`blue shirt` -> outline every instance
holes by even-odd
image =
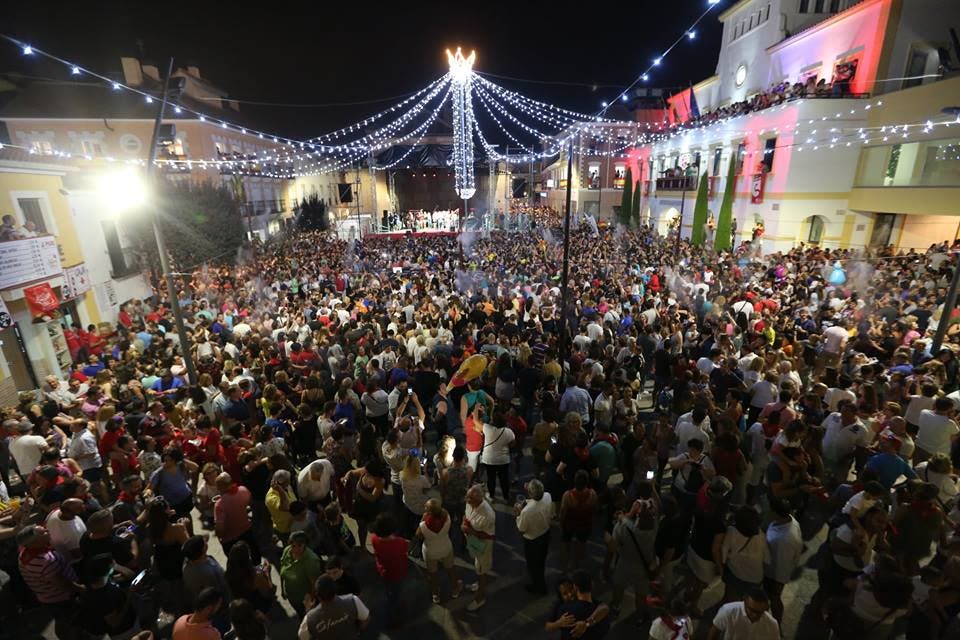
[[[151,344],[153,336],[150,332],[143,331],[136,334],[137,338],[141,340],[144,344],[145,348],[149,348]]]
[[[286,440],[292,435],[291,427],[285,422],[275,418],[268,418],[265,422],[265,426],[269,427],[273,432],[274,436]]]
[[[866,468],[876,471],[878,475],[878,481],[886,488],[891,488],[898,478],[902,475],[910,479],[918,477],[912,467],[902,458],[898,455],[887,453],[880,453],[873,456],[867,463]]]
[[[97,375],[100,371],[104,370],[105,366],[103,363],[98,361],[98,362],[91,364],[86,365],[82,370],[83,374],[89,377],[93,377]]]
[[[156,392],[161,392],[179,388],[184,386],[183,380],[175,376],[171,380],[170,384],[165,385],[162,377],[157,379],[150,387],[150,389]]]

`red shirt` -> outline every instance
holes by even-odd
[[[128,329],[133,326],[132,320],[129,314],[124,309],[118,313],[118,322],[126,328]]]
[[[116,447],[118,439],[124,434],[123,428],[112,431],[107,431],[100,437],[99,449],[101,456],[107,458],[109,455]]]
[[[408,540],[398,536],[391,536],[384,538],[379,537],[375,533],[371,533],[371,539],[374,551],[377,571],[384,580],[390,582],[398,582],[406,576],[408,568]]]
[[[206,462],[214,462],[221,463],[224,458],[224,450],[220,443],[221,439],[221,435],[219,430],[215,428],[211,428],[207,434],[202,440],[201,447],[204,453],[204,458]]]

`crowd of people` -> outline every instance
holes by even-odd
[[[291,609],[302,640],[352,637],[367,630],[403,630],[432,606],[411,598],[409,586],[424,575],[433,605],[481,616],[502,593],[511,603],[556,598],[542,629],[558,638],[601,638],[618,627],[658,640],[688,638],[776,640],[784,631],[784,590],[808,565],[817,571],[820,589],[806,606],[805,623],[847,637],[937,637],[953,630],[960,607],[960,540],[953,538],[957,512],[957,325],[949,325],[943,349],[930,349],[957,259],[948,242],[921,252],[859,252],[799,246],[787,254],[721,253],[658,237],[650,228],[576,230],[570,240],[570,280],[562,298],[559,215],[536,209],[536,232],[345,241],[315,231],[266,242],[247,263],[199,269],[178,284],[191,344],[180,343],[165,297],[124,304],[113,332],[69,330],[73,367],[64,380],[51,375],[2,414],[0,556],[4,626],[38,605],[51,614],[60,638],[86,637],[263,640]],[[184,357],[187,348],[199,376],[190,381]],[[356,578],[373,565],[377,583]],[[525,567],[505,548],[514,539]],[[525,572],[523,597],[512,585]]]
[[[851,95],[851,83],[856,74],[857,62],[845,62],[837,65],[831,80],[812,74],[795,82],[784,81],[773,85],[763,91],[759,91],[746,99],[690,118],[682,123],[676,123],[681,127],[698,127],[708,125],[717,121],[758,111],[787,102],[807,98],[837,98],[860,97]]]

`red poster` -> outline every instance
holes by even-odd
[[[752,175],[751,190],[751,204],[759,204],[763,202],[766,173],[758,173]]]
[[[57,310],[59,306],[59,302],[54,292],[49,283],[44,283],[23,289],[24,294],[33,317],[36,318],[44,315],[48,315]]]

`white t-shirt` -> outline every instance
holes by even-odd
[[[38,435],[27,434],[29,435],[23,435],[11,441],[9,447],[10,453],[13,457],[16,463],[18,470],[25,476],[29,474],[36,468],[40,461],[42,453],[47,447],[47,443],[45,439]]]
[[[78,433],[74,433],[71,437],[67,449],[68,457],[73,458],[82,470],[86,470],[98,468],[102,466],[101,458],[98,449],[95,437],[88,430],[84,430]],[[92,453],[94,456],[79,457]]]
[[[859,517],[871,508],[879,502],[864,491],[860,491],[848,500],[842,509],[843,514],[849,515],[855,512]]]
[[[749,620],[743,601],[729,603],[721,607],[715,616],[712,625],[724,633],[724,640],[779,640],[781,636],[778,623],[769,612],[765,612],[761,618],[755,622]]]
[[[758,408],[763,408],[768,404],[776,402],[779,392],[776,384],[764,380],[760,380],[752,386],[752,391],[751,406]]]
[[[690,618],[683,618],[674,620],[674,626],[679,626],[678,632],[673,630],[659,617],[651,624],[649,635],[651,640],[691,640],[693,637],[693,630]]]
[[[510,447],[515,439],[515,435],[511,429],[505,427],[498,428],[486,423],[483,426],[484,443],[481,455],[481,462],[486,465],[498,465],[509,464],[510,460]]]
[[[876,541],[876,535],[868,535],[866,538],[866,543],[861,566],[858,567],[851,556],[833,554],[834,559],[840,567],[853,572],[860,572],[864,566],[870,563],[873,557],[874,546]],[[849,545],[853,543],[854,531],[849,525],[843,524],[837,530],[836,535],[837,539]]]
[[[74,550],[78,549],[81,536],[85,533],[86,527],[79,515],[69,520],[63,520],[59,517],[61,512],[59,508],[51,512],[48,516],[45,525],[51,537],[51,543],[56,550],[69,560],[73,557]]]
[[[920,395],[911,395],[905,411],[904,417],[908,424],[918,425],[921,411],[928,409],[932,409],[935,401],[935,397],[928,397]]]
[[[765,564],[769,563],[770,555],[765,536],[762,531],[748,538],[743,535],[734,527],[730,525],[727,529],[722,546],[721,553],[724,563],[737,578],[750,583],[758,584],[762,582]]]
[[[840,353],[842,344],[849,336],[848,331],[843,327],[834,325],[830,327],[823,332],[824,344],[824,350],[833,353]]]
[[[941,453],[950,456],[952,437],[960,431],[957,424],[950,417],[938,414],[931,410],[921,410],[918,423],[919,429],[915,442],[917,446],[931,454]]]
[[[334,469],[332,463],[326,459],[319,459],[306,466],[298,473],[297,486],[297,493],[300,498],[307,501],[318,501],[323,499],[329,494],[331,479],[334,474]],[[320,480],[314,480],[311,476],[311,470],[315,468],[321,469],[323,473]]]
[[[858,419],[853,423],[844,427],[840,413],[832,413],[824,421],[825,432],[822,443],[823,452],[827,459],[833,461],[839,461],[854,452],[857,446],[868,447],[872,439],[872,435]]]

